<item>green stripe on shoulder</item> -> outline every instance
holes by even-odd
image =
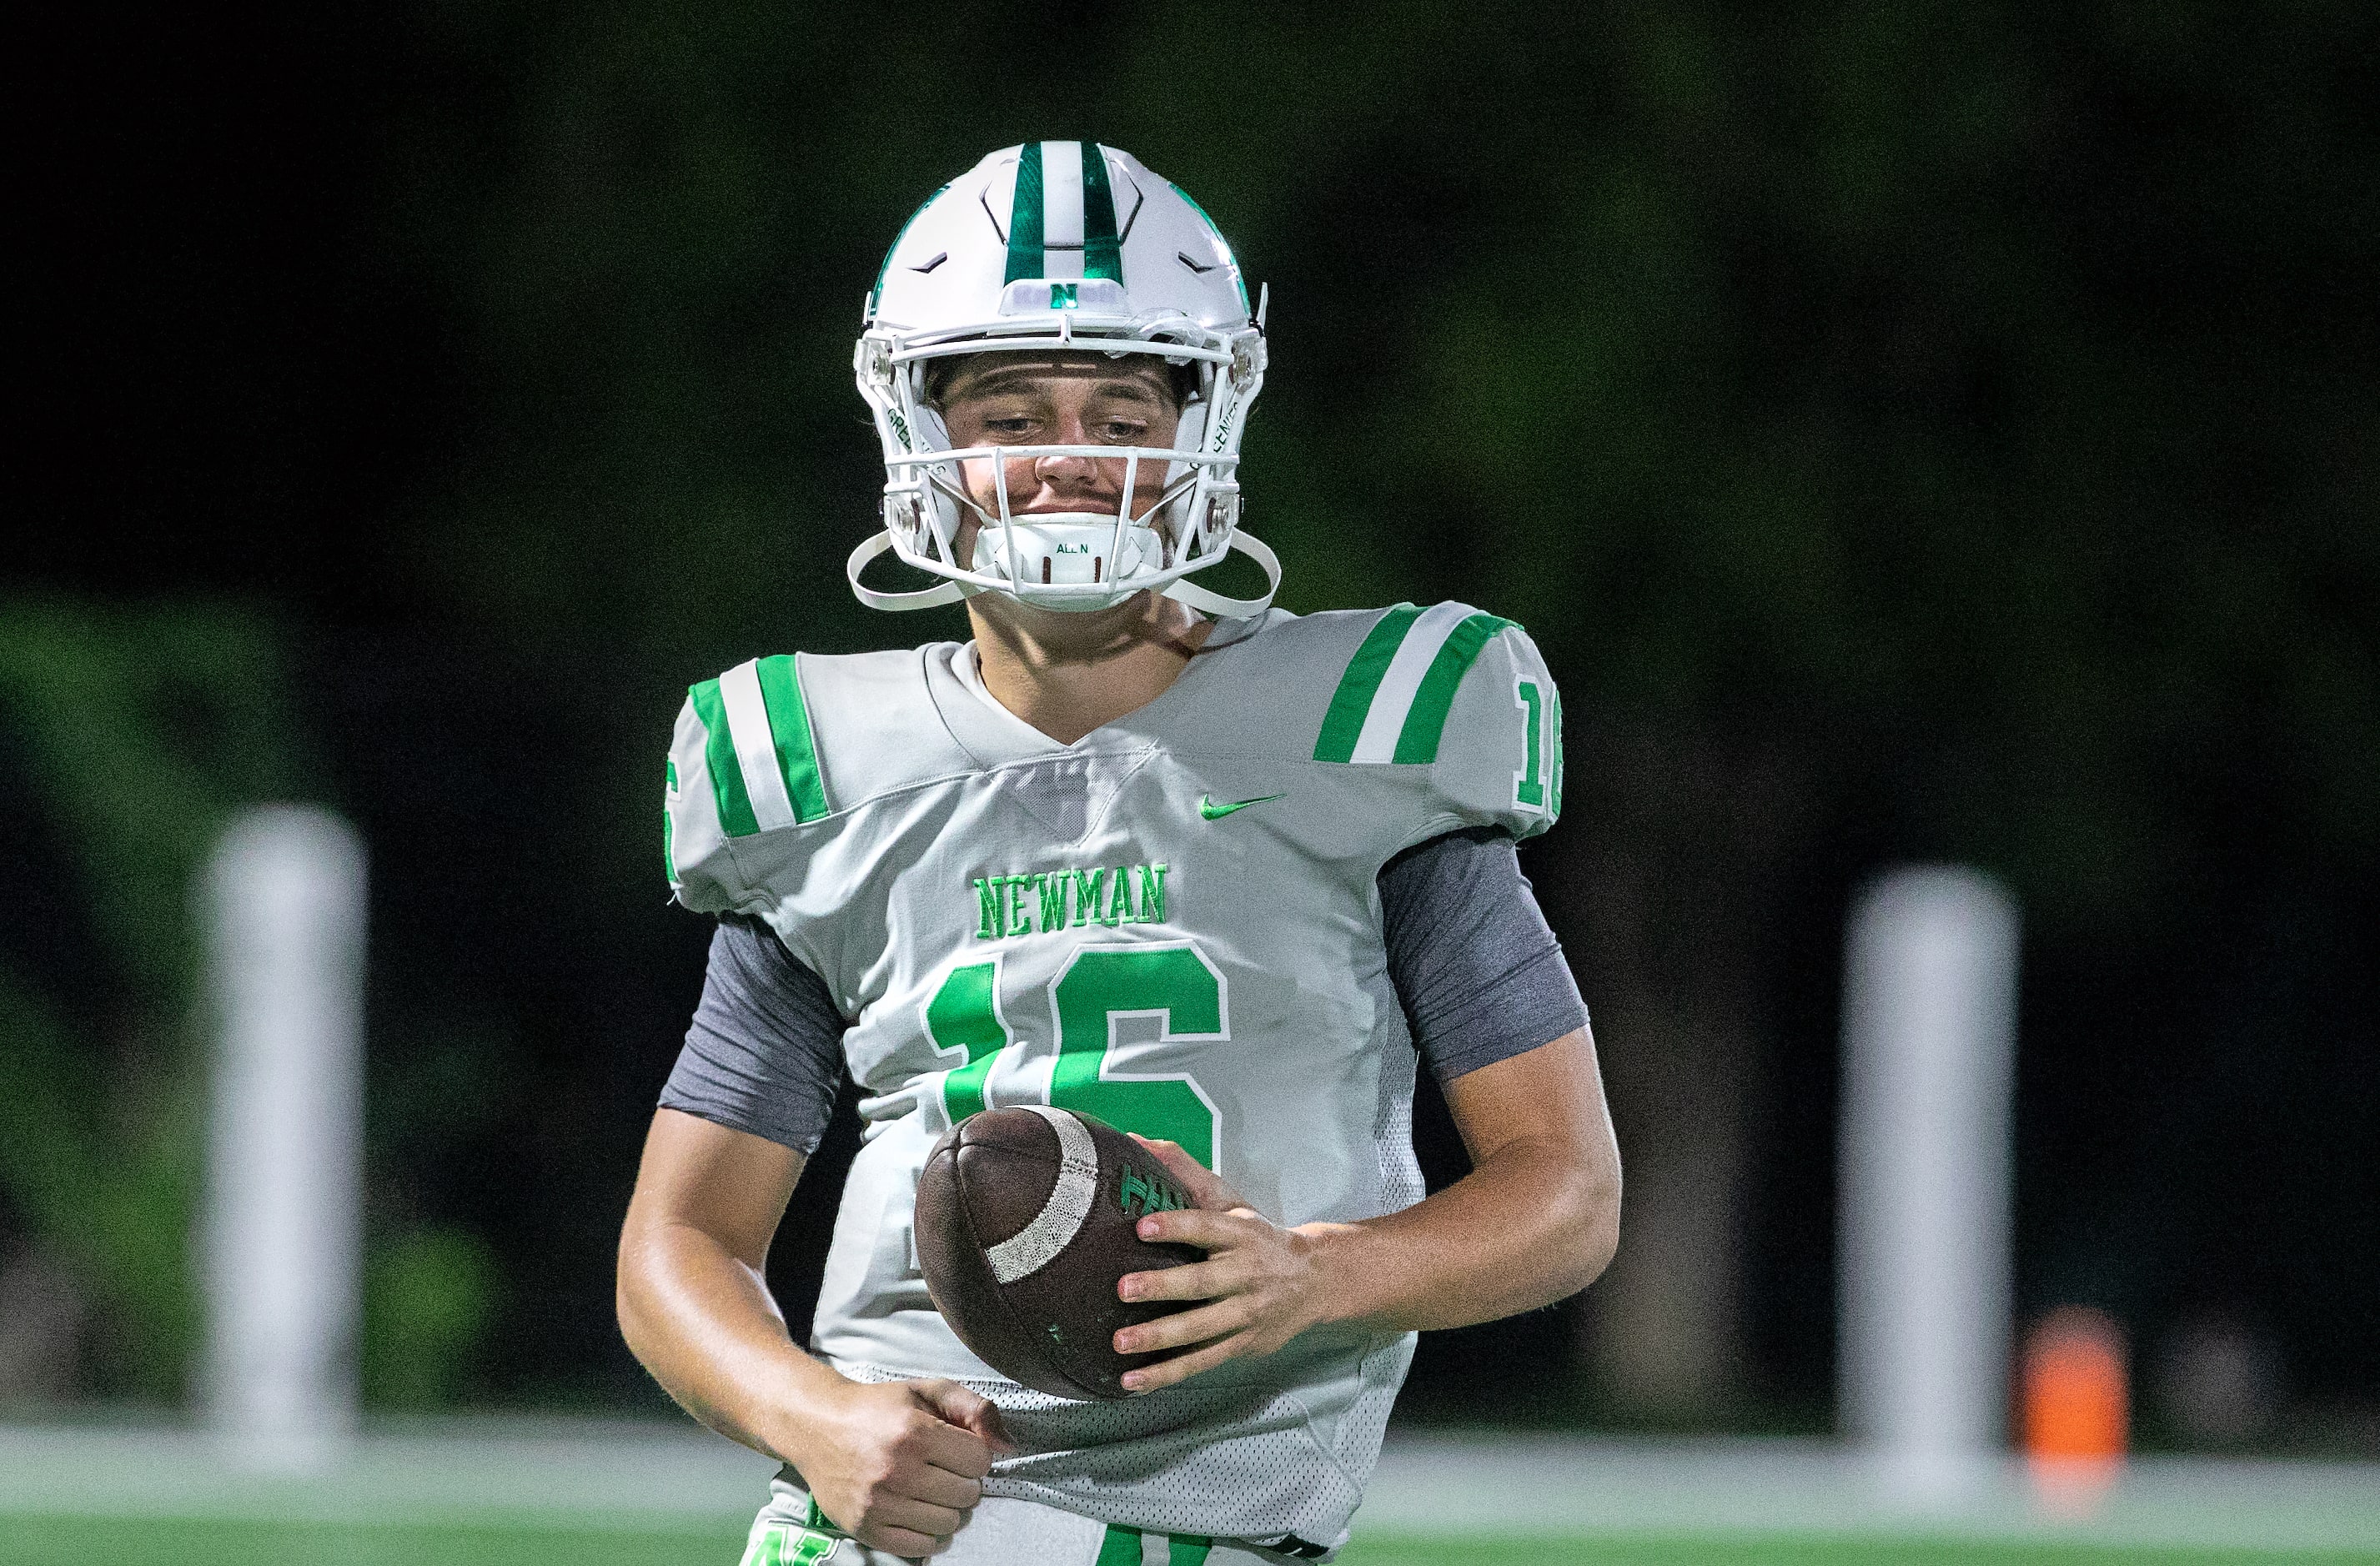
[[[1374,698],[1401,644],[1422,612],[1417,606],[1402,602],[1387,611],[1367,634],[1345,670],[1330,701],[1313,755],[1318,761],[1350,762]]]
[[[1104,1535],[1094,1566],[1142,1566],[1142,1531],[1119,1524],[1109,1524]]]
[[[798,823],[820,819],[829,809],[800,683],[795,655],[775,655],[758,661],[757,673],[780,770]]]
[[[674,862],[673,808],[677,795],[678,781],[674,760],[665,760],[666,786],[662,819],[665,869],[668,884],[674,888],[681,883]]]
[[[1397,763],[1427,763],[1435,761],[1447,718],[1463,677],[1489,639],[1507,628],[1518,628],[1514,622],[1483,613],[1469,615],[1447,637],[1421,680],[1397,741],[1392,760]]]
[[[706,732],[706,759],[722,833],[729,837],[749,836],[759,831],[744,783],[725,710],[720,680],[713,678],[689,687],[689,698]]]

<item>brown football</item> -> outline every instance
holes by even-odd
[[[1116,1293],[1122,1276],[1204,1260],[1197,1248],[1142,1242],[1135,1225],[1144,1213],[1194,1205],[1152,1153],[1099,1119],[1063,1109],[1032,1105],[989,1110],[960,1122],[937,1143],[920,1173],[914,1216],[917,1256],[934,1304],[968,1348],[1002,1374],[1032,1389],[1072,1399],[1122,1399],[1123,1373],[1164,1354],[1119,1355],[1111,1344],[1115,1330],[1189,1307],[1182,1302],[1123,1302]]]

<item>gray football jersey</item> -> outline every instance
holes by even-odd
[[[867,1130],[841,1204],[811,1347],[844,1374],[868,1380],[947,1376],[998,1402],[1021,1447],[986,1487],[1135,1528],[1233,1537],[1338,1541],[1360,1498],[1412,1351],[1412,1335],[1317,1329],[1269,1359],[1236,1361],[1177,1388],[1120,1402],[1069,1402],[1008,1382],[967,1351],[931,1306],[910,1230],[917,1175],[931,1146],[953,1122],[988,1106],[1054,1102],[1185,1147],[1281,1225],[1379,1217],[1421,1199],[1409,1128],[1416,1054],[1386,968],[1376,876],[1404,847],[1461,827],[1542,832],[1560,808],[1560,703],[1537,650],[1519,626],[1458,603],[1223,622],[1161,697],[1071,746],[1057,745],[968,687],[951,643],[849,657],[763,657],[693,687],[674,732],[666,809],[670,881],[686,907],[757,916],[828,983],[851,1025],[844,1044]]]

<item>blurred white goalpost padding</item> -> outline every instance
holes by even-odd
[[[2001,1462],[2010,1394],[2011,1132],[2019,922],[2016,905],[1999,885],[1970,868],[1920,868],[1891,871],[1871,884],[1853,907],[1847,931],[1839,1167],[1839,1410],[1844,1435],[1865,1449],[1879,1481],[1900,1499],[1919,1506],[1954,1502],[1988,1479]]]
[[[357,1424],[361,1246],[362,993],[365,951],[366,860],[361,840],[341,818],[322,808],[280,805],[254,807],[236,817],[216,844],[201,897],[213,1050],[206,1186],[199,1235],[205,1310],[202,1386],[207,1422],[238,1461],[264,1468],[311,1469],[334,1462],[349,1448]]]

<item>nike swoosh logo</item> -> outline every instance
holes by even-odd
[[[1209,795],[1202,795],[1198,804],[1199,812],[1204,819],[1209,820],[1219,819],[1247,807],[1282,798],[1286,795],[1278,794],[1218,805]]]

